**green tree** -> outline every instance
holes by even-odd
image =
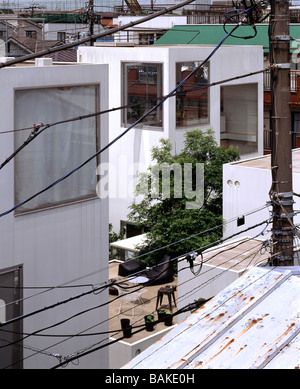
[[[139,175],[136,194],[142,196],[142,200],[138,203],[133,203],[128,218],[139,227],[149,228],[145,244],[139,247],[137,255],[149,265],[153,265],[167,253],[174,258],[213,242],[222,236],[222,227],[214,228],[222,224],[222,168],[224,163],[235,161],[239,159],[238,149],[231,147],[227,149],[218,145],[214,137],[213,131],[210,129],[205,132],[198,130],[188,131],[185,136],[184,148],[178,155],[172,155],[172,145],[168,139],[161,139],[159,146],[152,149],[152,160],[157,162],[146,171]],[[204,167],[204,183],[198,190],[197,181],[199,177],[199,164]],[[184,170],[188,163],[191,168],[191,182],[187,184]],[[188,185],[193,189],[192,193],[196,193],[194,199],[187,195],[185,189]],[[170,170],[170,166],[181,170],[182,181],[177,180],[176,169]],[[202,201],[198,205],[196,201],[199,193]],[[163,189],[169,186],[168,196],[166,196]],[[205,234],[200,232],[213,229]]]

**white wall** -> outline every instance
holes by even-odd
[[[110,360],[109,367],[111,369],[120,369],[129,362],[136,356],[145,350],[154,343],[162,338],[165,334],[175,327],[173,326],[167,328],[146,337],[138,341],[131,343],[122,340],[118,342],[112,344],[109,349],[109,362]],[[112,336],[109,341],[115,340]]]
[[[107,265],[109,257],[108,248],[108,207],[107,200],[95,199],[16,216],[13,212],[0,218],[0,243],[1,247],[0,262],[0,269],[23,264],[25,287],[56,286],[75,280],[72,284],[98,284],[108,279]],[[85,65],[53,66],[45,67],[31,67],[25,66],[5,68],[0,70],[0,101],[1,131],[14,130],[14,89],[19,88],[32,88],[95,83],[100,85],[100,105],[103,110],[107,105],[107,66]],[[64,358],[102,340],[98,337],[73,338],[62,343],[63,338],[28,337],[23,344],[39,350],[45,349],[45,353],[35,353],[29,348],[24,348],[24,368],[50,368],[60,362],[56,358],[46,354],[50,353],[61,354]],[[23,332],[30,333],[68,318],[77,313],[108,301],[108,294],[106,291],[97,295],[91,294],[35,315],[24,320]],[[24,289],[24,315],[72,297],[92,289],[89,287],[47,290],[41,289]],[[103,321],[103,325],[94,328],[93,331],[108,331],[108,305],[102,308],[93,310],[51,330],[46,330],[45,333],[76,334],[93,325]],[[1,192],[0,203],[1,213],[14,207],[14,163],[12,161],[1,170],[0,179]],[[80,359],[78,365],[71,363],[66,368],[108,368],[108,351],[105,349]],[[3,161],[15,150],[13,133],[1,134],[0,153],[0,160]],[[107,131],[108,123],[107,116],[103,115],[100,120],[101,144],[107,143]],[[107,158],[107,152],[101,155],[103,163]],[[35,123],[34,114],[31,123]],[[103,340],[108,338],[104,335]],[[58,343],[53,347],[49,346]]]
[[[127,31],[120,31],[114,34],[114,38],[116,42],[134,42],[139,44],[139,32],[143,32],[143,30],[152,31],[157,31],[161,30],[170,29],[175,25],[187,25],[187,16],[164,15],[166,16],[155,17],[157,18],[142,23],[132,28]],[[113,24],[120,26],[122,26],[140,19],[140,16],[118,16],[118,18],[113,19]]]
[[[58,40],[57,33],[58,32],[66,32],[66,37],[73,35],[75,35],[81,32],[85,32],[88,33],[89,31],[89,25],[87,24],[75,23],[45,23],[44,26],[44,39],[47,40]],[[103,32],[104,30],[103,26],[99,24],[95,24],[94,27],[94,34],[97,34]]]
[[[177,306],[179,310],[194,302],[198,299],[209,299],[213,297],[240,276],[242,272],[232,271],[225,270],[221,267],[212,266],[208,264],[203,264],[200,274],[197,276],[193,275],[188,266],[187,262],[183,261],[179,262],[178,275],[178,295]],[[190,311],[178,314],[178,322],[181,322],[190,315]],[[195,266],[195,270],[197,270],[197,266]]]
[[[240,232],[265,220],[269,219],[272,208],[270,206],[256,212],[251,212],[265,206],[269,200],[269,191],[271,187],[271,170],[268,168],[258,168],[249,166],[248,161],[251,163],[260,160],[260,158],[234,163],[224,165],[223,170],[223,217],[225,220],[225,226],[223,232],[225,238],[235,233]],[[293,174],[293,188],[294,192],[299,193],[300,189],[300,185],[299,174],[296,168]],[[250,230],[250,231],[241,233],[239,236],[254,236],[260,233],[266,225],[262,225]],[[273,224],[270,224],[260,239],[267,239],[270,235],[270,230]],[[236,218],[245,215],[245,225],[237,226]],[[294,195],[294,210],[298,210],[300,206],[300,198]],[[263,156],[261,160],[269,161],[270,156]],[[295,215],[294,222],[296,223],[300,216]]]
[[[126,198],[127,186],[126,180],[130,182],[134,174],[129,170],[135,163],[139,163],[142,171],[151,164],[151,150],[153,146],[158,146],[160,138],[169,138],[173,144],[175,152],[179,152],[182,148],[185,133],[187,129],[194,129],[195,127],[181,129],[176,129],[176,105],[175,98],[170,98],[164,104],[163,128],[159,129],[150,127],[134,128],[110,148],[110,163],[115,165],[114,170],[119,174],[118,178],[123,197],[111,198],[111,203],[110,221],[113,225],[115,230],[119,232],[120,220],[127,220],[128,206],[133,202],[133,196],[131,188]],[[207,58],[215,48],[208,46],[176,46],[116,47],[100,46],[100,42],[96,47],[78,47],[78,61],[82,63],[107,63],[109,67],[109,108],[115,108],[122,105],[121,72],[121,62],[154,62],[163,63],[163,95],[167,94],[176,87],[176,75],[175,70],[176,62],[191,61],[201,61]],[[210,82],[214,82],[263,69],[263,52],[262,47],[247,46],[241,47],[223,46],[210,58]],[[254,155],[262,155],[263,151],[263,74],[259,74],[238,80],[229,81],[226,85],[235,84],[258,83],[258,152]],[[220,84],[210,88],[209,93],[210,113],[209,124],[204,126],[196,126],[197,128],[206,129],[211,126],[215,132],[217,141],[220,142]],[[110,116],[109,136],[111,141],[125,130],[121,125],[121,111],[114,111]],[[109,182],[115,182],[114,178]]]

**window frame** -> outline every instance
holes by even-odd
[[[94,192],[86,195],[75,197],[77,198],[70,198],[59,201],[46,204],[41,204],[37,206],[33,207],[29,209],[20,209],[19,207],[14,210],[14,216],[18,216],[56,208],[83,202],[90,200],[98,199],[96,188],[97,182],[97,174],[95,168],[95,188]],[[77,84],[69,84],[49,86],[38,86],[40,87],[31,86],[23,88],[14,88],[14,109],[15,111],[16,92],[23,91],[43,90],[56,89],[60,89],[78,87],[95,87],[95,113],[100,111],[100,95],[101,85],[98,83],[91,83]],[[100,132],[101,132],[99,115],[95,115],[95,136],[96,142],[95,147],[95,151],[99,150],[101,145],[100,140]],[[17,168],[15,163],[14,166],[14,200],[16,205],[19,201],[17,198],[17,187],[16,176],[17,178],[16,170]],[[99,164],[101,159],[100,155],[96,155],[96,168]],[[18,146],[16,144],[16,132],[15,130],[13,141],[15,150]],[[34,192],[38,194],[38,191],[45,188],[40,188]],[[20,201],[26,200],[25,198]],[[63,174],[60,175],[63,177]],[[64,173],[67,174],[68,172]],[[59,179],[60,177],[56,178]]]
[[[121,61],[121,96],[122,106],[127,106],[129,103],[127,84],[128,78],[128,70],[127,70],[129,66],[158,66],[157,79],[158,81],[156,82],[157,90],[156,96],[159,97],[163,96],[163,62],[158,62],[130,61]],[[162,125],[152,125],[146,122],[139,123],[134,127],[138,128],[157,129],[162,130],[163,126],[164,118],[164,112],[163,105],[159,107],[160,113],[160,117],[159,121]],[[124,108],[121,113],[121,126],[126,127],[130,127],[133,123],[129,123],[127,118],[128,110],[127,108]],[[145,102],[148,98],[145,95]],[[142,116],[143,114],[139,115]]]
[[[37,31],[35,30],[27,30],[26,29],[25,34],[27,38],[31,38],[36,40],[37,38]]]
[[[187,120],[183,120],[182,125],[179,125],[178,122],[179,111],[177,107],[179,105],[179,101],[180,97],[176,94],[176,103],[175,114],[176,116],[175,121],[177,130],[199,126],[207,127],[210,122],[210,89],[207,85],[207,114],[202,120],[201,117],[196,118],[197,122],[189,124]],[[189,67],[196,63],[195,67],[199,66],[202,62],[202,60],[187,60],[185,61],[175,62],[175,79],[176,87],[184,78],[182,75],[182,70],[180,69],[183,65]],[[207,84],[209,86],[210,78],[210,61],[204,67],[208,70],[207,80]],[[196,78],[195,86],[200,82],[197,82],[197,72],[194,77]],[[190,72],[194,71],[191,68],[189,71]],[[181,76],[179,81],[178,76]],[[186,111],[184,110],[184,116]],[[177,90],[180,91],[180,88]],[[201,89],[198,90],[201,91]]]

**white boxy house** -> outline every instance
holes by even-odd
[[[222,234],[226,238],[237,233],[241,236],[249,235],[253,237],[260,232],[265,226],[258,226],[243,233],[243,231],[257,224],[269,219],[273,208],[267,204],[270,200],[269,193],[272,181],[271,170],[271,158],[269,154],[261,157],[247,159],[242,161],[226,164],[223,167],[223,217],[225,221],[225,227]],[[300,149],[295,149],[292,151],[293,171],[293,191],[299,195],[300,191],[299,169],[300,163]],[[300,198],[294,195],[294,223],[298,224],[299,216],[298,212],[300,204]],[[265,230],[264,235],[264,239],[270,238],[270,232],[272,225],[271,223]],[[237,219],[240,220],[239,224]]]
[[[97,178],[96,166],[107,161],[107,154],[103,153],[69,177],[28,202],[26,200],[65,175],[92,156],[100,146],[108,143],[108,119],[106,114],[97,117],[50,126],[25,147],[0,170],[0,185],[1,189],[0,206],[1,211],[0,224],[0,298],[2,302],[0,312],[1,330],[0,367],[5,368],[48,369],[65,362],[64,368],[108,368],[108,352],[107,347],[81,358],[82,352],[106,341],[109,337],[105,333],[108,329],[108,292],[105,288],[101,293],[90,293],[108,279],[107,266],[109,257],[108,244],[108,204],[106,199],[99,199],[96,192]],[[0,70],[0,106],[1,128],[0,156],[1,164],[27,140],[35,124],[42,125],[51,124],[106,109],[108,90],[106,65],[52,64],[51,59],[38,59],[35,63],[30,62]],[[104,335],[80,337],[76,335],[104,331]],[[80,357],[70,363],[68,359],[76,356]]]
[[[169,138],[176,153],[183,148],[184,136],[187,130],[199,128],[203,130],[213,128],[217,142],[226,146],[236,145],[240,147],[242,158],[258,156],[263,154],[263,78],[262,73],[230,81],[207,88],[209,84],[243,75],[263,69],[263,48],[250,46],[221,46],[210,59],[203,68],[178,89],[178,95],[167,99],[162,106],[129,131],[109,148],[110,220],[117,232],[120,226],[120,220],[127,221],[128,207],[134,200],[134,179],[137,173],[145,170],[151,163],[151,148],[158,145],[161,138]],[[211,46],[135,46],[131,44],[103,44],[98,42],[92,47],[78,47],[78,63],[100,63],[109,65],[109,108],[126,107],[110,113],[109,120],[109,139],[111,142],[158,102],[157,98],[169,94],[196,67],[211,54],[215,47]],[[109,195],[103,187],[103,195]],[[108,169],[101,174],[106,177]]]

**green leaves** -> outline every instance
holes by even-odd
[[[139,248],[138,256],[143,254],[142,259],[149,265],[153,265],[167,253],[174,258],[197,249],[218,239],[222,236],[222,227],[216,227],[222,225],[222,168],[224,163],[235,161],[239,159],[239,153],[237,149],[233,148],[226,149],[218,145],[214,137],[213,131],[209,129],[205,132],[198,130],[193,130],[186,133],[183,151],[176,155],[171,155],[172,145],[168,139],[161,139],[160,146],[152,148],[152,159],[157,163],[148,168],[147,172],[140,174],[137,187],[137,195],[142,195],[143,199],[140,203],[131,205],[129,219],[138,226],[149,228],[148,239],[145,245]],[[192,195],[202,200],[194,203],[195,207],[188,207],[193,203],[191,199]],[[199,165],[204,166],[204,180],[200,175]],[[204,233],[204,231],[214,228],[211,232]],[[150,252],[150,255],[143,255]]]

